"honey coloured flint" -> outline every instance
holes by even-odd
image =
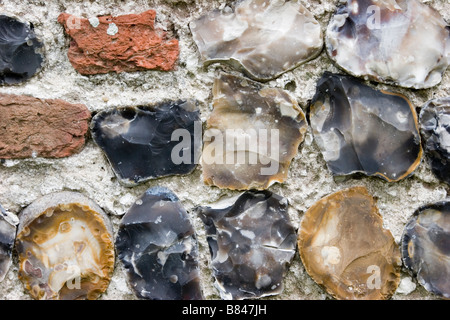
[[[115,257],[112,226],[108,216],[95,202],[81,194],[76,192],[63,191],[46,195],[34,201],[20,213],[16,242],[16,248],[19,260],[19,277],[25,288],[34,299],[45,300],[95,300],[108,288],[114,268]]]
[[[270,88],[245,78],[227,74],[223,74],[215,79],[213,89],[213,110],[207,121],[202,158],[203,179],[206,184],[234,190],[266,189],[276,182],[282,183],[286,181],[291,162],[297,154],[300,145],[303,141],[308,127],[305,115],[295,99],[285,91],[277,88]]]
[[[400,275],[401,257],[399,248],[389,230],[383,229],[383,220],[377,209],[375,201],[364,187],[355,187],[334,193],[318,201],[303,216],[299,230],[298,243],[300,256],[304,266],[309,275],[331,295],[335,298],[341,300],[380,300],[389,299],[395,292],[400,282]]]

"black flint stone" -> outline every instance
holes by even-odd
[[[194,231],[187,213],[173,193],[166,188],[156,187],[148,190],[128,211],[121,222],[115,243],[118,256],[126,271],[129,285],[138,298],[153,300],[199,300],[203,299],[200,287],[200,282],[197,258],[197,243]]]
[[[195,210],[204,223],[211,255],[211,263],[214,276],[222,298],[227,299],[240,299],[257,298],[281,293],[283,288],[283,276],[295,252],[297,236],[287,214],[288,204],[286,199],[269,191],[247,191],[237,198],[236,202],[225,208],[199,207]]]
[[[178,101],[165,103],[155,106],[124,107],[105,111],[96,115],[91,124],[91,130],[94,141],[102,148],[120,181],[126,185],[133,186],[151,179],[173,175],[189,174],[194,170],[198,162],[199,153],[201,149],[201,131],[200,112],[194,107],[193,102]],[[182,138],[172,141],[172,135],[177,129],[182,129],[189,133],[190,141],[182,141]],[[180,149],[175,155],[188,160],[175,164],[172,154],[173,150],[178,150],[180,143],[188,147]],[[200,133],[195,135],[197,126],[200,126]]]
[[[418,209],[411,218],[405,227],[401,242],[401,249],[404,266],[415,276],[420,279],[419,283],[425,287],[430,292],[447,299],[450,299],[450,269],[448,262],[450,259],[450,202],[445,201],[435,203],[426,205]]]
[[[12,254],[15,238],[16,231],[16,227],[12,225],[4,219],[3,214],[4,212],[2,207],[0,204],[0,281],[2,281],[8,270],[11,263]]]
[[[443,135],[450,136],[450,97],[447,97],[429,101],[422,109],[420,115],[421,132],[424,140],[424,148],[429,159],[432,170],[436,177],[442,181],[450,184],[450,151],[449,139],[444,137]],[[443,143],[447,140],[446,144]]]
[[[0,85],[9,84],[15,84],[23,82],[29,79],[41,69],[44,60],[43,51],[43,44],[37,38],[32,24],[23,23],[11,17],[0,15]]]
[[[416,112],[407,99],[398,94],[379,91],[373,89],[354,77],[325,72],[317,85],[317,91],[311,102],[310,119],[316,141],[321,141],[321,152],[328,155],[327,163],[328,167],[333,174],[339,176],[362,173],[368,176],[377,176],[389,181],[396,181],[409,176],[420,161],[422,153],[420,134],[418,129]]]

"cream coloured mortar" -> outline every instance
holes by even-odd
[[[81,0],[24,1],[0,0],[0,12],[16,16],[33,23],[46,48],[46,64],[41,72],[24,84],[0,87],[1,93],[22,94],[51,99],[58,98],[73,103],[83,103],[94,113],[111,107],[152,104],[164,101],[192,98],[198,100],[203,122],[207,119],[211,109],[213,80],[220,70],[233,71],[225,66],[216,64],[204,68],[187,23],[213,9],[232,5],[233,1],[209,0],[196,0],[176,1],[172,0],[134,1],[106,0],[97,1]],[[209,267],[210,257],[203,223],[189,210],[198,205],[206,205],[240,193],[203,185],[200,166],[190,175],[154,180],[133,188],[127,188],[120,185],[101,150],[90,140],[80,154],[64,159],[43,159],[7,160],[0,164],[0,204],[15,215],[37,198],[48,193],[65,190],[81,192],[99,204],[110,216],[116,232],[122,215],[145,190],[153,186],[164,186],[173,190],[190,213],[199,241],[199,260],[204,294],[207,299],[219,299]],[[145,72],[82,76],[73,69],[67,57],[69,40],[56,20],[61,11],[88,18],[106,14],[119,15],[142,12],[154,8],[157,13],[157,25],[180,39],[180,54],[178,66],[171,72],[149,71]],[[388,183],[378,178],[334,178],[329,172],[309,129],[305,140],[291,165],[286,183],[273,185],[270,190],[287,198],[291,204],[289,212],[293,224],[297,229],[304,212],[314,203],[328,194],[353,186],[365,186],[377,200],[379,210],[384,220],[384,226],[391,231],[398,244],[405,224],[416,209],[425,204],[448,198],[450,187],[434,178],[425,159],[411,178],[395,183]],[[324,50],[319,57],[268,83],[270,86],[289,90],[304,109],[315,92],[316,83],[324,71],[341,72],[331,63]],[[282,294],[267,299],[299,300],[304,299],[325,299],[330,297],[308,276],[297,253],[284,280],[285,289]],[[450,95],[450,72],[447,70],[440,85],[427,90],[409,90],[383,85],[377,87],[405,94],[415,106],[420,107],[430,99]],[[18,277],[16,256],[14,263],[0,287],[0,299],[30,299]],[[402,271],[402,282],[393,299],[437,299],[422,288],[407,272]],[[123,270],[117,261],[111,284],[101,299],[135,299],[126,282]],[[338,2],[329,0],[300,1],[319,20],[324,30]],[[446,21],[450,21],[450,3],[446,0],[433,0],[424,2],[438,10]]]

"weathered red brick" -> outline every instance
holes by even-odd
[[[64,26],[66,32],[72,39],[68,53],[69,60],[75,69],[80,73],[86,75],[125,71],[156,70],[168,71],[173,69],[179,56],[179,44],[177,39],[167,39],[167,34],[162,30],[155,29],[154,24],[156,13],[152,10],[138,14],[132,14],[114,17],[110,16],[103,16],[92,19],[81,18],[65,13],[60,14],[57,21]]]
[[[17,159],[33,157],[56,158],[66,157],[81,151],[85,144],[85,139],[88,131],[91,114],[85,105],[79,104],[72,104],[59,99],[49,100],[43,100],[27,96],[0,94],[0,159]]]

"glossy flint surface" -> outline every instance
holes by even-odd
[[[421,162],[422,156],[422,148],[417,115],[415,109],[405,96],[391,92],[375,90],[353,77],[325,72],[317,85],[317,91],[311,102],[310,117],[314,138],[320,149],[328,167],[334,175],[347,175],[355,173],[362,173],[369,176],[376,176],[392,182],[401,180],[411,175]]]
[[[165,188],[157,187],[148,190],[135,203],[125,215],[122,221],[115,241],[119,259],[125,268],[129,285],[138,298],[142,299],[161,300],[196,300],[203,299],[200,284],[198,265],[198,249],[195,234],[187,213],[174,193]]]
[[[8,84],[6,85],[21,83],[29,79],[41,69],[44,61],[43,44],[37,37],[34,31],[34,26],[30,23],[26,22],[22,22],[12,17],[4,15],[0,15],[0,85]]]
[[[405,267],[417,278],[419,283],[427,290],[443,298],[450,299],[450,201],[443,201],[436,203],[426,205],[418,209],[411,218],[405,227],[402,239],[402,256]]]
[[[287,214],[288,206],[287,199],[267,191],[248,191],[236,198],[227,199],[210,207],[198,207],[196,211],[204,223],[211,255],[211,267],[216,281],[215,285],[223,299],[250,299],[279,294],[283,291],[283,278],[290,263],[295,253],[296,245],[296,234]]]
[[[255,80],[266,81],[275,78],[317,56],[321,52],[323,45],[321,26],[311,13],[297,1],[244,0],[236,2],[235,8],[226,7],[222,10],[215,10],[190,23],[190,28],[203,60],[207,63],[224,62],[244,71],[247,76]]]
[[[420,115],[421,134],[424,140],[424,148],[429,159],[433,173],[441,180],[449,184],[450,184],[450,97],[444,97],[428,101],[422,108]]]
[[[46,195],[34,201],[20,213],[16,242],[16,248],[19,261],[19,278],[28,292],[34,299],[45,300],[95,300],[108,288],[114,268],[115,257],[112,226],[106,213],[94,202],[80,193],[65,191]]]
[[[400,281],[400,272],[401,260],[399,248],[389,230],[383,229],[383,220],[376,206],[375,201],[365,187],[355,187],[334,193],[316,202],[303,216],[299,230],[298,243],[299,250],[302,261],[309,275],[330,294],[337,299],[344,300],[376,300],[389,299],[395,292]]]
[[[153,106],[146,106],[115,108],[98,113],[93,119],[91,126],[91,130],[94,141],[102,148],[120,182],[127,186],[133,186],[155,178],[173,175],[189,174],[196,168],[201,148],[201,130],[200,113],[193,101],[179,101],[177,102],[168,102]],[[181,130],[182,136],[172,139],[173,135],[177,130]]]
[[[270,88],[245,78],[227,74],[222,74],[214,80],[213,93],[213,110],[208,119],[204,139],[204,146],[202,156],[203,178],[206,184],[236,190],[266,189],[274,183],[286,181],[291,162],[298,152],[299,146],[303,141],[308,127],[305,115],[295,99],[287,91],[277,88]]]
[[[16,226],[18,223],[17,217],[12,214],[8,212],[0,205],[0,282],[3,281],[12,263],[12,255],[16,233]]]
[[[354,76],[365,77],[375,81],[398,85],[403,87],[421,89],[433,87],[441,82],[442,77],[450,62],[450,29],[441,15],[428,5],[416,0],[348,0],[346,4],[339,7],[329,23],[326,34],[326,47],[328,55],[339,66]]]

